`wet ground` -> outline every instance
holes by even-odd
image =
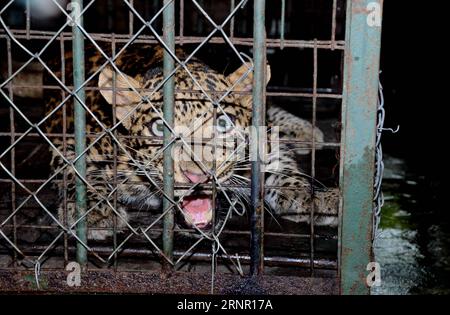
[[[381,286],[373,289],[372,294],[450,294],[450,228],[448,210],[438,202],[439,183],[432,183],[424,176],[417,175],[401,160],[386,156],[385,160],[386,166],[385,177],[383,187],[386,201],[382,213],[382,218],[378,236],[375,243],[375,251],[376,261],[380,263],[382,280]]]

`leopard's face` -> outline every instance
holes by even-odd
[[[175,197],[181,200],[180,205],[186,224],[202,229],[209,226],[213,217],[212,182],[220,185],[230,180],[233,175],[241,171],[245,153],[245,134],[251,123],[251,110],[252,102],[251,95],[252,76],[248,65],[244,65],[232,74],[226,77],[211,70],[205,71],[205,67],[200,64],[190,65],[190,71],[196,82],[182,69],[177,72],[175,78],[174,122],[170,132],[163,116],[163,89],[155,90],[164,80],[161,73],[156,73],[140,82],[128,76],[116,74],[116,90],[114,95],[111,89],[113,84],[112,71],[108,69],[103,70],[99,79],[99,87],[107,89],[100,91],[108,103],[115,104],[116,117],[128,131],[130,136],[124,143],[130,155],[119,154],[119,174],[126,174],[134,184],[122,189],[124,200],[151,205],[163,199],[161,191],[164,171],[163,151],[168,149],[163,143],[164,129],[173,136],[170,148],[174,164]],[[140,92],[125,90],[131,85]]]

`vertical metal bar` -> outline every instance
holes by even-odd
[[[84,36],[76,24],[83,25],[83,17],[79,16],[83,9],[83,0],[74,0],[74,16],[76,20],[72,27],[73,71],[73,76],[74,90],[78,89],[85,82]],[[74,122],[75,144],[76,155],[78,156],[83,153],[86,147],[86,113],[81,103],[76,99],[74,99]],[[76,201],[77,219],[83,216],[87,207],[87,201],[86,186],[81,179],[76,177]],[[76,229],[77,235],[82,242],[87,243],[87,223],[84,217],[77,225]],[[81,244],[77,242],[77,249],[76,253],[77,261],[82,265],[87,265],[87,252],[85,247]],[[76,161],[75,166],[80,175],[85,178],[86,174],[86,158],[84,156]],[[82,89],[76,94],[81,102],[85,103],[85,91]]]
[[[343,141],[341,151],[341,178],[342,212],[341,217],[339,263],[340,275],[340,294],[369,294],[369,289],[366,285],[366,266],[370,262],[372,254],[372,222],[375,151],[378,81],[381,30],[381,26],[370,26],[368,22],[368,15],[382,12],[368,12],[369,4],[377,3],[381,9],[383,0],[348,0],[347,4],[346,41],[344,75],[343,112]]]
[[[114,20],[114,13],[115,13],[113,0],[108,0],[107,3],[107,25],[108,31],[112,33],[113,32]]]
[[[214,177],[212,180],[212,210],[213,208],[212,217],[212,235],[216,236],[216,224],[217,218],[216,214],[217,208],[216,202],[217,192],[217,184]],[[212,265],[211,271],[212,275],[211,276],[212,281],[211,282],[211,289],[210,293],[213,294],[214,292],[215,279],[215,275],[217,268],[217,258],[216,254],[218,249],[217,244],[214,240],[212,243],[212,253],[211,258],[212,256],[211,267]],[[219,136],[216,128],[214,128],[212,155],[213,155],[212,172],[213,174],[217,175],[217,142],[216,140]],[[213,126],[217,126],[217,106],[214,106],[213,111]]]
[[[265,0],[254,0],[254,40],[253,44],[254,56],[253,102],[252,113],[252,124],[255,133],[254,148],[256,153],[253,157],[254,159],[251,163],[251,203],[252,207],[251,220],[251,252],[250,250],[251,262],[250,271],[253,276],[256,273],[260,274],[263,270],[263,222],[264,224],[263,199],[264,191],[261,171],[260,140],[260,126],[264,126],[264,120],[265,114],[264,110],[265,98],[265,81],[266,70],[265,41],[266,37],[265,28]]]
[[[311,179],[312,195],[311,202],[310,225],[310,266],[311,276],[315,275],[314,274],[314,268],[315,246],[315,233],[314,218],[315,214],[314,191],[314,181],[316,174],[315,164],[316,162],[316,153],[315,132],[317,116],[317,87],[318,65],[318,58],[317,39],[314,40],[313,59],[313,86],[312,123],[313,127],[312,131],[312,135],[311,168]]]
[[[173,0],[164,0],[164,5],[168,4],[163,13],[163,39],[168,48],[175,53],[175,5]],[[174,193],[174,163],[171,154],[171,146],[164,151],[163,162],[164,171],[163,178],[163,185],[164,191],[173,201]],[[172,260],[173,256],[174,216],[174,210],[170,209],[164,218],[163,225],[163,250],[166,257]],[[164,98],[163,115],[166,122],[172,127],[174,123],[174,76],[164,84]],[[166,50],[164,52],[164,78],[168,77],[172,72],[175,65],[174,60]],[[165,126],[164,131],[164,148],[170,143],[172,135],[169,129]],[[166,198],[163,199],[163,212],[172,206],[171,202]],[[165,267],[170,267],[167,263]]]
[[[113,196],[113,206],[116,210],[118,205],[117,200],[117,168],[118,164],[117,159],[117,144],[114,140],[113,143],[113,189],[115,189]],[[117,73],[113,72],[112,82],[113,92],[112,106],[113,120],[113,125],[116,125],[117,121],[116,112],[117,101],[116,86],[116,74]],[[113,249],[115,253],[113,259],[114,257],[114,271],[117,271],[118,265],[117,255],[116,251],[117,247],[117,216],[113,216]],[[112,34],[111,50],[112,54],[112,58],[115,59],[116,57],[116,41],[115,34]],[[118,137],[117,131],[115,128],[113,132],[114,137]]]
[[[15,118],[14,111],[13,107],[10,107],[10,136],[11,146],[15,141]],[[13,69],[12,62],[12,53],[11,40],[8,36],[6,44],[7,44],[8,60],[8,77],[11,77]],[[13,181],[11,181],[11,211],[13,214],[16,210],[16,183]],[[12,148],[10,158],[11,156],[10,166],[11,164],[11,172],[14,177],[15,175],[15,158],[16,160],[15,148]],[[13,216],[13,242],[16,247],[17,245],[17,223],[16,216]],[[13,83],[13,79],[8,84],[9,99],[14,102]],[[17,264],[17,252],[13,250],[13,264],[16,268]]]
[[[25,11],[26,17],[26,39],[29,40],[30,38],[31,19],[31,9],[30,0],[27,0],[26,3],[26,13]]]
[[[185,6],[185,2],[184,0],[180,0],[179,25],[179,44],[182,46],[184,43],[184,22]]]
[[[129,16],[129,34],[132,35],[133,35],[134,31],[134,15],[132,11],[130,9]],[[134,0],[130,0],[130,4],[133,9],[134,7]]]
[[[235,17],[233,16],[230,22],[230,38],[232,39],[234,38],[235,28]],[[235,0],[231,0],[230,5],[230,14],[235,8]]]
[[[281,22],[280,29],[280,49],[282,50],[284,49],[285,39],[285,21],[286,5],[285,0],[282,0],[281,3],[281,19],[280,24]]]
[[[65,169],[63,173],[63,222],[64,226],[68,226],[67,203],[67,169]],[[62,33],[60,37],[61,73],[61,82],[66,86],[65,63],[65,49],[64,36]],[[67,139],[66,135],[67,131],[67,107],[65,104],[62,109],[63,121],[62,131],[63,133],[63,156],[67,157]],[[68,262],[68,236],[65,232],[64,237],[64,266],[66,266]],[[65,100],[66,94],[65,89],[61,89],[61,100]]]
[[[337,0],[333,0],[332,13],[332,20],[331,39],[331,50],[334,50],[335,48],[336,30],[336,22],[337,4]]]

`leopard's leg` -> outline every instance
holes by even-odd
[[[275,214],[287,220],[298,223],[300,222],[311,223],[311,213],[313,213],[314,221],[314,225],[321,226],[338,226],[338,216],[339,194],[337,188],[331,188],[324,191],[319,191],[311,194],[311,189],[309,183],[303,178],[293,176],[288,179],[273,175],[269,175],[266,180],[266,186],[276,186],[282,188],[269,188],[266,193],[265,200]]]
[[[114,218],[116,216],[116,230],[121,230],[126,228],[126,222],[128,218],[128,215],[123,206],[119,205],[115,213],[110,206],[104,203],[99,204],[91,200],[88,205],[88,211],[87,220],[88,230],[87,239],[104,240],[113,236]],[[64,221],[64,205],[60,204],[58,211],[58,216],[61,223],[67,221],[66,227],[76,233],[76,225],[73,226],[76,221],[77,216],[75,204],[72,200],[66,203],[67,219]],[[117,214],[116,213],[120,214],[120,218]]]
[[[89,206],[90,211],[87,217],[88,219],[88,239],[104,240],[109,237],[112,237],[114,232],[113,228],[115,228],[118,232],[126,228],[128,220],[128,214],[125,207],[117,202],[117,206],[113,211],[113,203],[108,204],[104,201],[98,204],[98,202],[90,201]]]
[[[316,191],[314,194],[314,214],[315,212],[314,221],[315,225],[322,226],[337,226],[339,223],[338,211],[339,211],[339,188],[328,188],[323,191]]]
[[[320,149],[323,147],[319,144],[324,141],[324,133],[317,127],[313,128],[313,125],[308,121],[292,114],[277,106],[270,106],[267,111],[267,117],[268,121],[272,127],[279,127],[280,138],[295,139],[300,141],[311,142],[313,139],[313,134],[316,145],[316,149]],[[301,155],[309,154],[311,150],[309,144],[306,144],[302,147],[298,145],[294,148],[296,154]]]
[[[113,235],[113,229],[115,223],[115,229],[119,231],[126,228],[128,220],[128,214],[125,207],[121,204],[117,202],[117,206],[114,210],[113,200],[109,200],[109,204],[106,200],[100,198],[100,196],[106,197],[108,193],[102,186],[96,186],[94,192],[92,189],[88,189],[87,194],[88,203],[86,208],[87,213],[86,217],[88,229],[88,239],[103,240]],[[77,225],[73,226],[77,219],[77,214],[74,199],[74,185],[70,185],[67,189],[70,196],[65,205],[63,201],[59,203],[58,212],[58,218],[61,223],[66,223],[65,226],[75,232]],[[67,216],[65,215],[65,211],[67,211]]]
[[[93,160],[93,154],[91,151],[87,158],[87,175],[86,180],[91,184],[87,186],[87,213],[86,217],[88,226],[88,239],[93,239],[102,240],[113,235],[114,219],[116,217],[116,229],[121,230],[127,226],[128,216],[125,206],[117,201],[117,208],[113,210],[113,197],[108,198],[109,203],[105,200],[110,193],[110,187],[108,186],[107,173],[100,170]],[[65,224],[66,228],[70,228],[76,221],[77,216],[75,204],[75,183],[76,173],[72,166],[67,166],[65,170],[66,174],[66,188],[63,182],[58,182],[57,187],[59,194],[58,217],[60,223]],[[51,165],[55,171],[64,166],[64,161],[56,151],[52,150],[52,158]],[[66,157],[69,161],[75,158],[73,139],[67,139],[66,144]],[[55,139],[55,145],[62,153],[62,144],[59,139]],[[99,171],[100,176],[95,176],[96,171]],[[64,194],[64,190],[66,190],[66,198],[63,198]],[[64,214],[67,210],[67,216]]]
[[[315,225],[337,226],[338,220],[339,191],[335,188],[330,188],[313,192],[310,178],[299,169],[293,152],[288,150],[282,145],[279,147],[280,153],[277,155],[273,155],[265,170],[266,174],[265,185],[267,188],[265,196],[265,202],[275,214],[288,220],[296,222],[303,222],[310,223],[311,219],[311,213],[314,213],[313,217]]]

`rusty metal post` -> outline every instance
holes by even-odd
[[[375,151],[379,62],[381,34],[381,16],[382,0],[347,0],[346,42],[344,76],[344,89],[342,115],[343,131],[341,153],[341,172],[340,177],[342,201],[341,206],[340,249],[339,255],[340,289],[341,294],[369,294],[369,289],[366,283],[367,272],[366,267],[372,258],[372,234]]]
[[[173,0],[164,0],[164,5],[168,4],[163,13],[163,38],[168,49],[175,53],[175,4]],[[174,196],[174,164],[171,152],[172,146],[168,146],[164,152],[163,163],[164,170],[163,179],[163,187],[165,194],[173,200]],[[166,257],[172,260],[173,258],[174,219],[174,210],[172,209],[164,216],[163,227],[163,250]],[[164,100],[163,113],[166,123],[173,127],[174,121],[174,76],[166,81],[164,85]],[[164,52],[164,78],[168,77],[174,69],[175,65],[174,60],[166,50]],[[164,148],[170,143],[172,136],[171,132],[166,126],[164,129]],[[170,200],[164,197],[163,204],[164,211],[173,206]]]
[[[253,101],[252,110],[252,123],[254,139],[251,139],[254,153],[251,163],[251,204],[252,208],[251,219],[251,251],[250,249],[251,262],[250,271],[252,275],[262,273],[263,269],[263,232],[264,214],[263,199],[264,193],[263,182],[263,178],[261,170],[261,144],[260,140],[263,136],[260,131],[260,127],[264,125],[265,109],[265,91],[266,81],[265,77],[266,73],[266,61],[265,46],[266,42],[265,23],[265,0],[254,0],[254,39],[253,43],[254,55]]]

